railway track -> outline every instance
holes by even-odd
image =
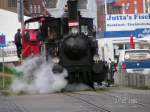
[[[150,100],[150,93],[145,93],[143,90],[142,92],[131,90],[133,91],[119,90],[111,90],[109,91],[105,91],[101,92],[97,91],[88,91],[72,92],[68,92],[44,95],[29,95],[12,97],[10,96],[5,97],[1,95],[0,96],[0,112],[31,112],[39,110],[38,112],[41,112],[40,109],[44,109],[41,111],[46,112],[48,112],[52,110],[54,110],[58,112],[104,112],[149,112],[150,106],[149,108]],[[135,103],[131,101],[135,99]]]
[[[85,112],[112,112],[111,110],[107,109],[108,108],[104,105],[95,104],[86,99],[81,96],[81,95],[85,95],[86,94],[74,93],[65,93],[65,95],[78,100],[78,102],[79,100],[81,104],[82,103],[83,105],[83,103],[87,105],[89,108],[90,106],[90,110],[88,111]],[[91,111],[91,110],[92,110],[93,111]]]
[[[65,95],[69,96],[70,97],[74,98],[78,100],[82,103],[84,103],[97,109],[96,112],[115,112],[114,110],[119,107],[120,108],[124,109],[128,108],[129,111],[135,111],[136,109],[139,110],[143,110],[143,112],[147,112],[150,108],[149,106],[150,102],[148,99],[150,94],[146,94],[148,95],[146,97],[145,94],[141,93],[141,94],[137,92],[138,93],[126,92],[115,92],[117,91],[106,92],[100,93],[96,91],[94,92],[80,92],[66,93]],[[100,101],[101,100],[103,101]],[[100,102],[97,102],[98,101]]]
[[[137,107],[146,108],[144,107],[149,107],[150,102],[144,102],[144,103],[141,101],[139,100],[144,100],[144,98],[142,99],[140,94],[136,93],[138,94],[134,93],[123,93],[125,94],[116,92],[112,91],[114,92],[111,91],[110,93],[106,92],[102,93],[104,94],[98,94],[100,93],[95,91],[96,94],[92,94],[82,93],[74,93],[72,94],[77,94],[81,96],[96,97],[101,97],[105,96],[110,98],[113,99],[117,99],[113,101],[116,103],[121,103],[134,105],[132,104],[137,105],[139,106]],[[142,96],[145,97],[147,97],[145,95]],[[148,95],[147,98],[149,98],[149,97]]]
[[[150,105],[150,101],[147,103],[142,103],[142,101],[138,101],[142,99],[143,98],[138,98],[141,97],[141,94],[137,93],[127,93],[121,94],[117,92],[112,92],[111,93],[107,93],[103,94],[105,95],[116,98],[123,98],[121,99],[126,98],[128,100],[132,100],[127,103],[133,103],[137,105],[139,105],[144,108],[145,107]],[[147,96],[148,99],[150,94]],[[145,95],[142,96],[147,97]],[[116,95],[117,95],[117,96],[116,97]]]

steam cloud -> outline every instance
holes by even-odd
[[[26,59],[23,64],[15,68],[16,71],[18,72],[22,72],[22,75],[18,77],[14,77],[14,79],[11,86],[11,90],[16,93],[22,92],[29,93],[50,93],[59,91],[64,88],[67,84],[67,80],[66,82],[65,77],[67,77],[67,71],[65,70],[63,70],[63,73],[59,74],[55,74],[52,72],[52,68],[53,64],[50,60],[48,63],[44,62],[43,62],[41,57],[34,57],[30,58]]]

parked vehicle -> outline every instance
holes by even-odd
[[[128,50],[124,50],[120,52],[119,60],[118,65],[118,71],[120,71],[130,73],[135,73],[146,74],[150,74],[150,50],[148,49],[130,49]]]

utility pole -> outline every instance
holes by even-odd
[[[107,24],[106,22],[106,18],[108,13],[107,8],[107,0],[104,0],[104,9],[105,21],[105,31],[107,31],[106,23]]]
[[[107,15],[107,0],[104,1],[105,15]]]
[[[17,0],[17,10],[18,16],[18,20],[21,24],[21,31],[25,30],[24,29],[24,0]],[[22,57],[21,55],[21,60],[19,61],[22,61]]]
[[[21,29],[24,29],[24,3],[23,5],[24,0],[17,0],[17,10],[18,16],[18,20],[21,24]]]

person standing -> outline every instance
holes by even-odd
[[[115,63],[116,62],[112,61],[109,57],[109,61],[108,64],[109,62],[109,67],[108,80],[108,86],[110,86],[110,84],[114,84],[114,74],[116,70]]]
[[[20,59],[21,57],[21,53],[22,47],[21,40],[22,38],[21,31],[22,30],[18,29],[16,34],[15,35],[15,40],[14,40],[17,50],[17,54]]]

